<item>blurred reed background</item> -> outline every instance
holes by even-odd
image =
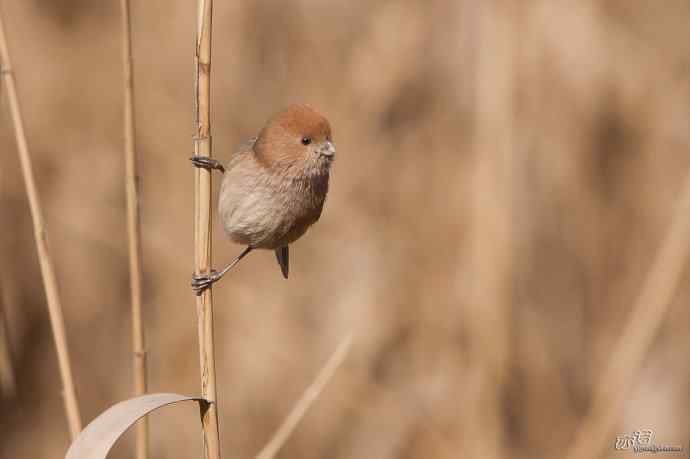
[[[310,102],[330,118],[338,151],[328,203],[322,219],[292,250],[291,280],[283,281],[272,253],[254,253],[214,289],[221,440],[225,457],[252,457],[261,449],[343,336],[355,331],[351,354],[278,456],[289,458],[563,458],[572,447],[619,337],[634,315],[633,306],[670,225],[690,166],[690,4],[685,0],[647,1],[365,1],[243,1],[215,2],[212,86],[214,152],[221,159],[258,130],[267,116],[291,102]],[[85,424],[113,403],[131,396],[129,291],[123,179],[120,27],[118,2],[75,0],[3,0],[2,4],[12,59],[59,282],[82,417]],[[138,150],[140,156],[145,318],[151,392],[199,393],[196,315],[189,283],[193,267],[191,141],[195,2],[151,0],[132,4],[134,70]],[[31,226],[5,94],[0,89],[0,256],[0,290],[16,385],[0,402],[0,458],[61,458],[69,444],[57,368]],[[688,274],[680,282],[658,333],[629,380],[630,390],[599,457],[629,457],[613,448],[616,436],[645,427],[655,430],[655,443],[690,446],[690,322]],[[152,457],[199,457],[201,440],[194,406],[163,409],[150,422]],[[220,225],[214,226],[214,261],[217,266],[230,260],[241,248],[224,242]],[[117,445],[112,458],[132,457],[132,435]]]

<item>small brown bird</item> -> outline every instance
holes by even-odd
[[[207,276],[193,276],[192,287],[198,295],[224,275],[253,249],[267,249],[274,250],[283,275],[287,280],[289,269],[289,244],[301,237],[320,217],[328,190],[330,169],[335,153],[329,121],[309,105],[292,105],[270,118],[257,137],[251,139],[240,147],[225,166],[213,159],[197,156],[190,159],[196,167],[221,170],[224,174],[219,195],[218,210],[226,234],[230,240],[248,246],[239,256],[222,270]]]

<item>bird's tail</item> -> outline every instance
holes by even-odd
[[[281,268],[282,273],[285,279],[288,279],[289,267],[289,249],[287,245],[279,248],[275,250],[276,258]]]

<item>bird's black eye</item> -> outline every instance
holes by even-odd
[[[302,144],[305,145],[309,145],[312,141],[313,140],[309,137],[303,137],[301,140]]]

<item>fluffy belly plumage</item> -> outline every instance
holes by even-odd
[[[276,249],[295,241],[305,233],[309,227],[320,218],[326,193],[314,193],[317,188],[310,186],[300,186],[275,188],[273,183],[254,183],[249,186],[246,178],[234,182],[230,173],[224,180],[219,207],[219,212],[227,237],[235,242],[256,248]]]

